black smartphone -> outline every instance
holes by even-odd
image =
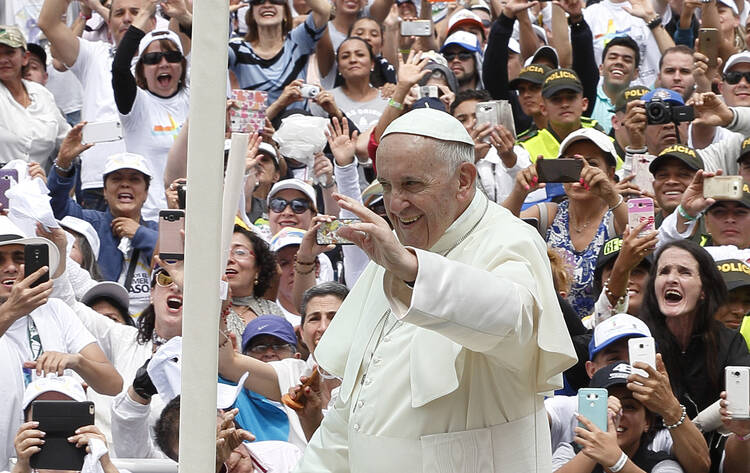
[[[579,182],[584,160],[571,158],[558,158],[556,159],[544,159],[536,161],[536,170],[540,182]]]
[[[159,230],[158,234],[159,246],[159,256],[162,260],[169,261],[176,261],[183,260],[184,256],[184,246],[182,236],[180,231],[185,229],[185,212],[182,210],[161,210],[159,213]]]
[[[32,413],[32,420],[39,422],[38,429],[45,432],[44,443],[41,447],[41,451],[31,456],[30,462],[32,469],[40,469],[78,471],[82,469],[86,453],[85,448],[78,448],[66,440],[73,435],[78,428],[94,424],[94,403],[90,401],[81,402],[44,400],[42,401],[33,401],[31,405]]]
[[[178,200],[178,206],[179,208],[184,210],[186,207],[186,195],[187,187],[186,183],[180,183],[182,184],[178,184],[177,188]]]
[[[41,268],[45,266],[49,266],[49,247],[45,244],[29,244],[24,247],[24,277],[27,277]],[[49,271],[48,271],[31,284],[30,287],[35,287],[49,280]]]

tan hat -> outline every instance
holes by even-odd
[[[10,47],[15,48],[23,48],[24,50],[28,47],[24,36],[21,31],[18,27],[5,25],[0,25],[0,44],[4,44]]]

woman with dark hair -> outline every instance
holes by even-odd
[[[283,316],[283,312],[275,303],[263,297],[270,287],[277,273],[276,257],[269,247],[267,242],[251,231],[239,225],[235,225],[230,247],[229,256],[225,274],[229,285],[232,298],[232,305],[227,318],[227,326],[229,330],[237,335],[240,340],[248,322],[263,314],[271,314]]]
[[[305,77],[309,57],[325,31],[330,14],[330,4],[325,0],[305,0],[311,11],[304,23],[293,28],[291,8],[286,0],[251,0],[245,19],[249,30],[243,40],[229,43],[229,68],[233,87],[238,88],[264,91],[268,93],[268,104],[275,103],[285,86],[296,79]]]
[[[726,328],[714,318],[715,311],[727,301],[727,289],[713,259],[705,250],[690,240],[678,240],[661,247],[655,256],[646,290],[641,316],[649,325],[670,377],[673,391],[691,418],[717,400],[724,384],[724,367],[733,365],[750,366],[750,354],[742,336],[737,332]]]
[[[378,88],[388,83],[397,83],[396,70],[393,64],[386,58],[384,49],[385,45],[384,35],[385,27],[384,23],[380,23],[373,18],[365,16],[356,20],[352,25],[348,33],[348,37],[358,37],[363,39],[370,45],[375,56],[375,61],[373,69],[370,75],[370,81],[371,85]],[[397,57],[397,51],[394,43],[393,52],[393,57]]]
[[[156,30],[148,33],[144,32],[151,24],[156,6],[155,2],[145,2],[117,47],[112,66],[112,84],[116,103],[123,127],[123,137],[128,151],[146,157],[155,184],[149,187],[147,200],[142,211],[144,219],[155,220],[160,209],[167,208],[163,175],[168,153],[188,115],[189,105],[189,91],[187,75],[187,63],[180,38],[176,33],[166,30]],[[135,77],[131,72],[131,61],[136,54]]]

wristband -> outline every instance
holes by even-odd
[[[621,471],[624,467],[626,464],[628,459],[627,455],[623,452],[622,452],[620,457],[616,463],[610,467],[607,469],[609,469],[611,473],[617,473]]]
[[[53,163],[53,167],[60,171],[64,173],[68,173],[72,171],[74,164],[71,160],[71,162],[68,167],[61,167],[58,163],[56,159]]]
[[[395,101],[392,97],[388,101],[388,106],[390,106],[399,110],[403,110],[404,108],[403,104]]]
[[[680,216],[684,219],[688,221],[694,221],[698,219],[700,217],[700,213],[694,217],[689,215],[682,205],[680,203],[677,208],[677,210]]]
[[[332,176],[327,185],[320,184],[320,187],[323,189],[329,189],[333,187],[336,183],[336,181],[334,177],[333,178]]]
[[[661,24],[662,20],[662,16],[658,15],[656,17],[651,20],[647,23],[647,27],[651,30],[655,29],[657,27]]]
[[[680,404],[681,410],[682,408],[682,413],[679,420],[675,423],[670,425],[667,425],[663,418],[662,423],[665,429],[671,430],[675,429],[684,423],[684,422],[687,417],[686,407],[684,405]]]

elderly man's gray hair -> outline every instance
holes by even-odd
[[[434,144],[435,156],[448,164],[450,168],[451,172],[455,171],[461,164],[466,163],[474,164],[475,160],[474,147],[465,143],[453,141],[446,141],[429,138]]]

